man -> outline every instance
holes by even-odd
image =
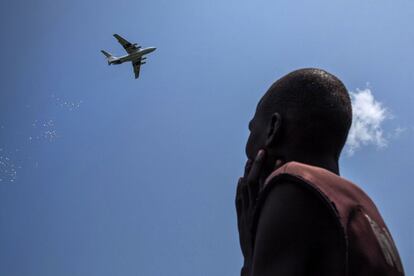
[[[237,189],[236,204],[240,242],[244,260],[244,264],[241,272],[241,276],[294,275],[341,275],[359,276],[404,275],[403,268],[393,240],[384,222],[374,204],[364,192],[354,184],[339,176],[339,157],[346,140],[352,120],[352,111],[350,99],[346,88],[338,78],[322,69],[300,69],[283,77],[273,84],[259,102],[254,117],[249,124],[250,134],[246,147],[247,161],[244,175],[239,181]]]

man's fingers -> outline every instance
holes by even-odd
[[[251,169],[251,168],[253,161],[250,159],[249,158],[246,162],[245,166],[244,175],[245,179],[247,177]]]
[[[262,149],[261,148],[256,156],[255,160],[254,160],[247,178],[247,182],[251,182],[258,181],[262,167],[264,163],[265,157],[265,150]]]
[[[259,179],[262,168],[264,164],[265,156],[265,151],[261,149],[258,153],[252,165],[252,167],[249,173],[247,181],[248,185],[248,194],[249,202],[254,202],[257,198],[259,191]]]
[[[247,160],[245,167],[245,176],[240,178],[237,185],[236,198],[236,209],[239,215],[240,214],[245,212],[253,206],[249,206],[255,203],[257,196],[259,188],[259,177],[264,163],[265,157],[265,152],[262,148],[258,153],[254,161],[250,160],[252,159]]]
[[[236,210],[242,212],[242,210],[246,210],[247,207],[248,209],[249,199],[249,195],[247,183],[243,177],[240,177],[237,185],[236,198]]]

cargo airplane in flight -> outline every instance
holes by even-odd
[[[139,77],[141,65],[146,64],[145,59],[146,59],[145,55],[151,53],[157,49],[154,47],[143,48],[136,43],[131,44],[131,43],[117,34],[114,34],[114,36],[127,52],[127,55],[119,57],[114,56],[108,52],[101,50],[101,52],[107,57],[108,65],[115,64],[120,64],[126,62],[132,62],[132,64],[136,80]]]

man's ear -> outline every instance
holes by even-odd
[[[266,142],[266,147],[269,148],[273,147],[276,143],[280,132],[280,129],[282,121],[281,115],[279,113],[275,112],[272,116],[269,124],[268,127]]]

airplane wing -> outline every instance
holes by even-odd
[[[114,36],[123,47],[126,51],[129,54],[134,52],[140,48],[140,46],[136,44],[137,43],[132,44],[128,41],[120,36],[121,35],[115,34],[114,35]]]
[[[135,75],[135,79],[137,79],[139,77],[141,64],[141,59],[139,59],[134,61],[133,60],[132,64]]]

